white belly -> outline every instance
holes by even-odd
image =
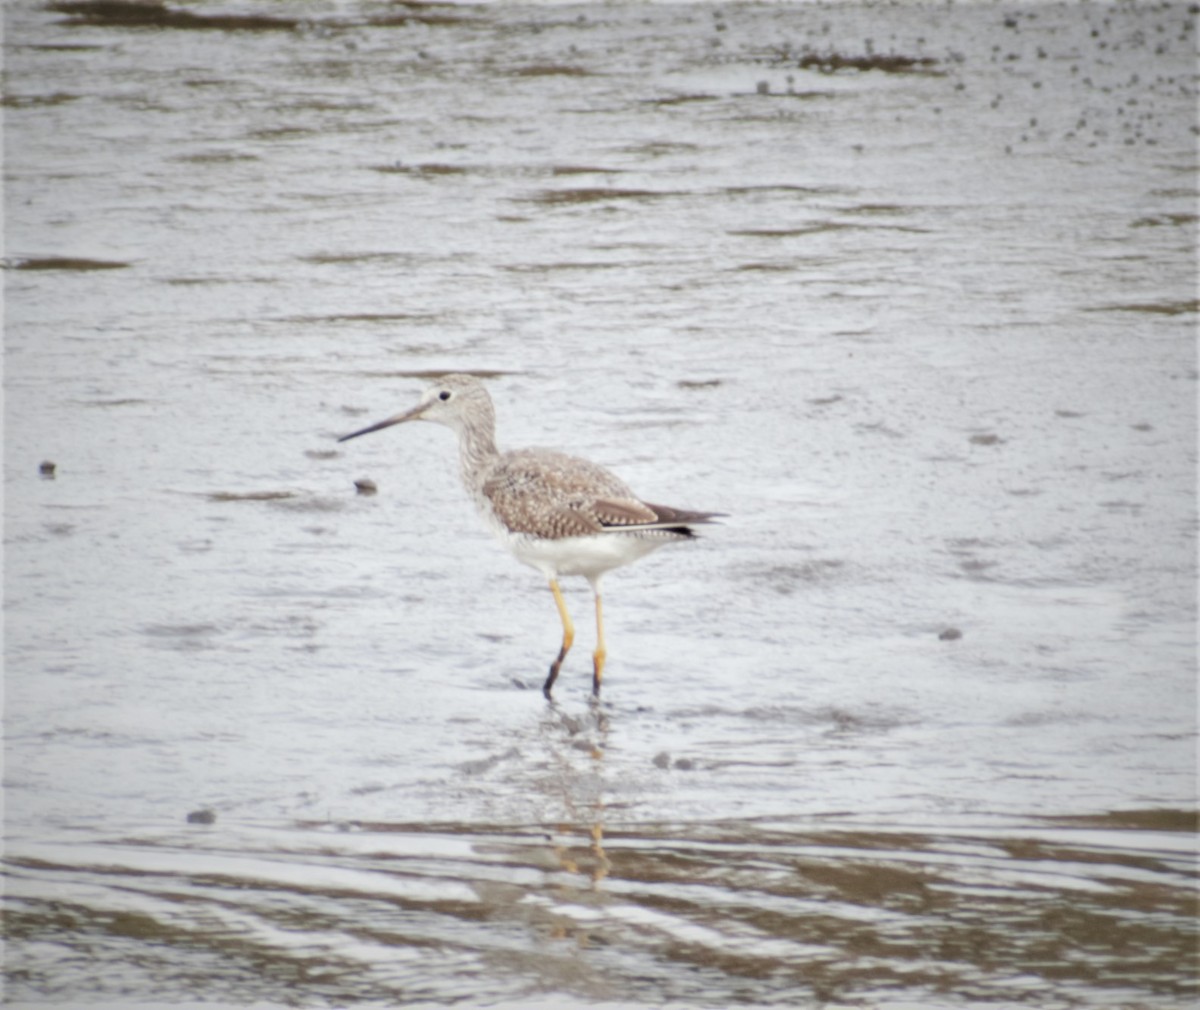
[[[514,535],[505,531],[498,537],[518,560],[540,571],[547,577],[578,575],[594,581],[611,569],[628,564],[646,555],[675,538],[668,534],[642,533],[609,533],[551,540],[522,535]]]

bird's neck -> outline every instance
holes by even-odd
[[[494,420],[489,418],[483,423],[462,426],[458,432],[461,476],[466,487],[475,492],[486,478],[489,465],[498,455],[494,434]]]

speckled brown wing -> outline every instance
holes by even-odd
[[[656,522],[656,513],[638,501],[627,486],[604,468],[584,460],[548,450],[532,449],[506,453],[484,484],[482,490],[497,515],[510,530],[550,539],[598,534],[608,528]]]
[[[657,521],[657,515],[649,506],[636,499],[628,498],[617,499],[611,498],[597,498],[591,504],[588,510],[604,528],[614,528],[640,526]]]

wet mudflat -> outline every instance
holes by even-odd
[[[400,1004],[1177,1007],[1195,999],[1196,14],[1187,6],[505,6],[50,3],[5,7],[5,983],[11,1004],[395,1005]],[[405,426],[338,447],[335,438],[411,404],[428,376],[453,369],[486,376],[498,407],[501,444],[563,447],[609,465],[650,500],[731,513],[697,543],[667,549],[607,580],[609,664],[602,704],[590,703],[590,602],[584,584],[567,587],[580,635],[549,706],[538,690],[560,634],[549,592],[490,541],[458,485],[451,436],[432,426]]]

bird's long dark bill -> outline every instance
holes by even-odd
[[[424,411],[424,404],[410,410],[371,425],[353,433],[341,437],[336,441],[343,442],[367,434],[381,430],[396,424],[415,419]]]

